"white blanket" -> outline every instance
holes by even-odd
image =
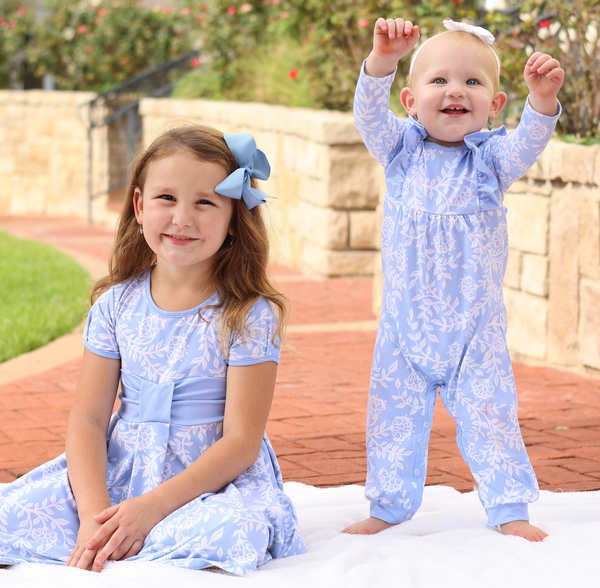
[[[534,544],[519,538],[502,536],[497,530],[487,528],[484,512],[474,492],[462,494],[449,487],[436,486],[426,487],[423,504],[414,519],[374,536],[364,537],[339,534],[343,527],[366,516],[368,508],[360,486],[320,489],[292,482],[284,486],[297,507],[301,530],[309,548],[305,555],[270,562],[255,573],[244,579],[218,572],[185,570],[163,564],[126,562],[112,562],[99,574],[59,566],[26,564],[0,571],[0,588],[126,588],[139,587],[292,588],[372,588],[385,587],[472,588],[600,587],[600,492],[554,493],[542,490],[540,500],[529,508],[532,520],[551,535],[541,543]]]

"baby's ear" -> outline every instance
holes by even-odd
[[[401,90],[400,97],[402,105],[406,111],[410,116],[417,117],[416,108],[414,94],[410,87],[405,87]]]
[[[507,97],[506,93],[500,91],[495,94],[490,107],[490,114],[489,118],[494,119],[499,113],[503,109],[507,102]]]

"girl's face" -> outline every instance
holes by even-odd
[[[416,117],[426,130],[430,140],[445,146],[454,146],[462,144],[465,136],[481,130],[489,120],[496,116],[506,102],[506,94],[497,91],[497,65],[490,49],[476,39],[466,42],[451,32],[431,41],[418,56],[413,73],[410,88],[403,88],[401,95],[402,103],[409,114]]]
[[[227,177],[228,173],[220,164],[200,160],[190,152],[183,150],[149,164],[142,193],[139,188],[134,191],[133,201],[137,220],[143,227],[144,238],[157,256],[157,269],[165,264],[172,267],[184,268],[195,273],[208,274],[212,268],[212,258],[223,244],[228,234],[232,234],[230,223],[233,211],[232,199],[216,194],[214,188]]]

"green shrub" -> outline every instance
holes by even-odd
[[[564,111],[558,123],[558,132],[580,138],[600,138],[600,3],[587,0],[526,0],[517,13],[510,17],[498,14],[488,16],[493,33],[497,35],[500,45],[504,48],[503,67],[508,79],[504,82],[514,93],[521,104],[527,96],[527,88],[523,80],[523,69],[527,55],[536,50],[548,53],[559,60],[565,72],[565,80],[559,96]]]
[[[9,20],[0,26],[6,52],[13,56],[5,60],[14,64],[14,55],[23,54],[30,70],[40,77],[45,73],[54,74],[57,89],[101,91],[133,76],[150,67],[159,65],[190,49],[192,45],[192,31],[196,26],[192,8],[146,7],[137,0],[86,0],[67,2],[63,0],[46,0],[39,18],[33,20],[30,9],[21,15],[18,27],[12,29]],[[0,74],[0,83],[6,86],[7,74]],[[24,39],[20,26],[27,27],[28,37]]]

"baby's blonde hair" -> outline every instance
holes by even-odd
[[[452,35],[452,39],[464,44],[473,43],[484,47],[493,53],[483,53],[489,56],[485,59],[488,59],[491,77],[494,83],[494,92],[497,92],[499,88],[499,69],[498,71],[499,56],[496,49],[475,35],[462,31],[453,31],[443,30],[426,41],[428,45],[436,39],[443,36]],[[413,88],[411,83],[417,76],[414,74],[418,73],[418,63],[423,58],[422,54],[423,52],[419,52],[412,66],[412,72],[407,77],[407,86]],[[424,51],[427,49],[423,47]]]

